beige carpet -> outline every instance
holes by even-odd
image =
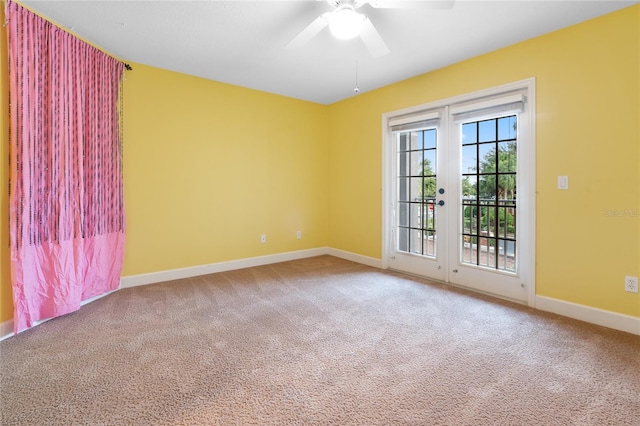
[[[525,307],[390,272],[382,271],[328,256],[314,258],[122,290],[94,302],[73,313],[1,342],[0,424],[11,425],[495,425],[640,425],[640,337],[536,311]]]

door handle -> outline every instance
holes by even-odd
[[[439,200],[437,204],[440,206],[443,206],[445,204],[444,200]]]
[[[438,193],[440,194],[444,194],[445,192],[444,188],[439,188]]]

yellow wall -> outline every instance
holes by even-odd
[[[127,72],[125,86],[125,191],[128,227],[124,276],[309,248],[328,246],[376,258],[381,258],[381,183],[382,145],[381,114],[387,112],[531,77],[537,78],[537,293],[550,297],[640,317],[640,297],[622,291],[624,275],[639,275],[640,235],[638,216],[607,216],[607,211],[636,211],[640,208],[639,155],[640,140],[639,29],[640,6],[636,6],[487,54],[326,107],[134,64],[134,71]],[[0,243],[0,322],[11,320],[7,210],[7,115],[5,107],[0,118],[0,170],[2,175]],[[0,62],[1,102],[7,106],[6,45],[2,36]],[[556,175],[570,175],[570,191],[556,190]],[[268,234],[268,244],[259,244],[260,233]],[[303,230],[304,239],[295,239],[297,229]]]
[[[127,223],[127,239],[123,276],[133,275],[264,255],[326,246],[327,242],[327,117],[328,107],[134,64],[134,70],[126,73],[125,92],[124,182]],[[260,236],[267,234],[267,244],[260,243]],[[296,230],[302,230],[303,239],[296,239]]]
[[[532,77],[536,77],[537,105],[537,173],[536,291],[541,295],[634,316],[640,316],[640,300],[637,294],[624,292],[624,275],[638,276],[640,186],[637,169],[640,163],[640,67],[640,6],[636,6],[521,43],[334,104],[330,110],[329,246],[377,258],[381,258],[381,175],[382,153],[381,114],[388,112]],[[557,175],[569,175],[571,189],[562,192],[556,189]]]

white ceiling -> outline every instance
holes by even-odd
[[[371,57],[360,40],[341,41],[333,38],[327,28],[301,49],[286,48],[287,43],[323,12],[333,10],[325,0],[256,1],[236,0],[183,1],[123,0],[117,1],[17,0],[22,4],[86,39],[122,60],[140,63],[218,81],[323,104],[330,104],[354,95],[357,60],[358,84],[362,93],[527,39],[565,27],[638,3],[638,1],[596,0],[514,0],[506,1],[456,0],[452,8],[443,10],[374,9],[367,4],[358,9],[369,17],[392,52],[378,59]]]

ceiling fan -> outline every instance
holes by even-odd
[[[453,6],[454,0],[325,0],[335,9],[319,16],[286,45],[290,48],[298,48],[303,46],[324,29],[328,25],[333,36],[339,39],[347,40],[359,36],[370,53],[374,58],[383,56],[389,53],[389,49],[369,18],[364,14],[355,11],[366,4],[373,8],[386,9],[448,9]]]

